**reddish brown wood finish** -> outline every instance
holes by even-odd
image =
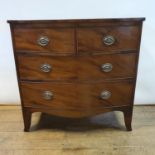
[[[43,52],[51,52],[56,54],[57,53],[74,53],[75,46],[74,43],[74,29],[72,28],[60,28],[62,29],[54,28],[21,28],[23,27],[14,30],[15,47],[17,51],[31,51],[32,53]],[[43,47],[38,44],[38,39],[43,36],[45,36],[49,38],[49,43],[48,45]]]
[[[89,52],[87,53],[94,52],[103,52],[101,53],[108,52],[121,51],[136,50],[139,48],[139,44],[140,42],[138,39],[139,36],[141,32],[138,26],[136,25],[134,26],[109,26],[98,28],[95,27],[91,28],[81,28],[77,30],[78,47],[78,51],[81,52]],[[104,45],[103,38],[109,35],[110,35],[114,37],[116,41],[115,42],[113,45],[109,46],[105,44]]]
[[[25,127],[24,131],[29,131],[31,120],[31,116],[33,112],[43,112],[60,116],[71,117],[85,117],[92,116],[97,114],[116,110],[124,113],[125,124],[128,131],[131,131],[131,126],[133,106],[134,94],[136,81],[136,77],[141,35],[142,21],[146,18],[128,18],[126,19],[103,19],[81,20],[66,20],[14,21],[9,21],[11,28],[14,52],[16,64],[20,94],[21,98],[24,122]],[[116,43],[110,46],[105,46],[102,40],[105,35],[113,35],[116,39]],[[37,40],[40,35],[48,36],[50,40],[49,44],[45,47],[41,47],[37,44]],[[101,64],[106,63],[112,63],[114,67],[112,71],[108,73],[102,72],[100,68]],[[40,71],[40,65],[43,63],[48,63],[52,65],[52,71],[49,73],[44,73]],[[54,94],[53,100],[47,101],[42,98],[42,92],[46,91],[51,90]],[[112,94],[111,98],[106,100],[101,100],[100,93],[104,90],[109,90]]]
[[[121,81],[117,82],[85,82],[63,83],[51,83],[47,82],[39,83],[27,83],[23,82],[21,83],[23,96],[24,106],[30,106],[35,107],[39,106],[49,108],[53,111],[52,114],[57,115],[68,117],[81,117],[93,115],[97,113],[100,113],[105,107],[109,108],[112,107],[125,106],[129,106],[131,101],[132,95],[133,86],[132,81]],[[101,99],[100,95],[102,91],[103,91],[106,90],[110,91],[112,95],[109,99]],[[54,95],[53,99],[49,100],[44,99],[43,96],[44,91],[49,91],[53,93]]]
[[[25,126],[24,129],[25,132],[28,132],[31,124],[31,122],[32,112],[28,109],[30,108],[25,107],[23,111],[23,115],[24,125]]]
[[[66,27],[75,24],[81,26],[94,26],[103,25],[101,26],[110,25],[130,25],[139,24],[145,20],[144,16],[143,18],[109,18],[111,19],[106,18],[102,19],[103,18],[89,19],[72,19],[52,20],[8,20],[8,23],[13,24],[14,24],[15,27],[34,27],[32,26],[38,27],[42,26],[46,24],[49,27]]]
[[[133,53],[129,53],[131,54],[102,55],[86,56],[68,56],[64,57],[56,56],[52,57],[54,56],[24,55],[18,55],[17,57],[19,62],[19,67],[20,79],[23,80],[77,80],[90,79],[94,80],[112,78],[118,78],[135,77],[136,73],[135,74],[136,60],[137,54]],[[112,71],[108,72],[104,72],[101,68],[102,64],[106,64],[104,63],[110,63],[114,66],[113,67]],[[40,68],[43,63],[44,65],[44,63],[48,64],[52,66],[52,70],[49,72],[43,72]]]
[[[128,109],[123,110],[124,118],[125,124],[128,131],[132,131],[132,125],[131,127],[132,119],[133,107],[129,106],[131,107],[126,108]]]

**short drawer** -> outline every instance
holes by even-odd
[[[114,52],[132,50],[137,50],[139,49],[140,39],[141,30],[139,26],[107,26],[103,27],[84,28],[86,27],[80,28],[77,31],[78,48],[79,52],[89,52],[87,53],[96,52]]]
[[[18,55],[17,59],[18,59],[20,79],[25,80],[65,80],[86,79],[94,79],[119,78],[134,77],[135,75],[135,71],[137,59],[137,55],[135,53],[132,53],[128,54],[115,54],[107,55],[85,56],[69,56],[65,57],[55,56],[50,56],[28,55]]]
[[[19,27],[14,29],[14,38],[15,50],[19,52],[26,51],[30,51],[34,53],[39,52],[50,52],[54,54],[69,53],[74,53],[74,48],[75,50],[74,43],[74,29],[72,28],[21,28]]]
[[[133,85],[132,81],[121,81],[119,82],[94,82],[90,83],[86,82],[80,83],[56,83],[52,82],[52,83],[47,82],[37,83],[29,82],[31,83],[22,82],[21,85],[22,94],[23,98],[23,102],[24,106],[28,106],[37,107],[47,108],[53,112],[53,114],[55,114],[63,116],[85,116],[92,115],[101,112],[104,108],[117,107],[125,105],[131,105],[133,89]]]

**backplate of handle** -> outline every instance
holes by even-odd
[[[105,90],[101,92],[100,97],[101,99],[106,100],[110,98],[112,94],[111,93],[110,91],[106,90]]]
[[[102,71],[104,72],[108,72],[112,71],[113,67],[114,66],[110,63],[104,63],[106,64],[102,64],[101,67]]]
[[[103,40],[104,44],[108,46],[113,45],[115,42],[116,41],[114,37],[110,35],[108,35],[104,37]]]
[[[48,45],[49,41],[50,41],[48,37],[46,36],[42,36],[37,40],[39,41],[37,41],[39,45],[43,47]]]
[[[54,95],[53,94],[51,91],[44,91],[42,95],[43,97],[43,99],[48,100],[52,100]]]
[[[46,72],[50,72],[52,70],[52,66],[50,64],[44,63],[46,64],[42,64],[40,67],[41,71]]]

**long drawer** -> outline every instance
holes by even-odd
[[[56,57],[50,56],[28,55],[18,55],[19,69],[20,79],[25,80],[64,80],[85,79],[98,79],[115,78],[119,78],[134,77],[135,75],[135,69],[136,65],[137,55],[133,53],[129,53],[131,54],[115,54],[107,55],[85,56],[70,56],[64,57],[54,56]]]
[[[21,82],[21,88],[24,106],[41,107],[46,109],[47,108],[52,110],[55,114],[64,116],[77,115],[90,115],[96,113],[105,108],[129,105],[131,104],[133,88],[134,86],[132,81],[121,81],[119,82],[86,82],[80,83],[76,82],[72,83],[66,83],[60,82],[62,83],[46,82],[37,83],[31,82]]]

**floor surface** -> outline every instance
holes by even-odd
[[[105,114],[99,115],[95,117],[87,119],[76,119],[78,120],[61,118],[39,113],[34,113],[32,119],[31,132],[23,132],[23,121],[20,106],[0,106],[0,155],[155,155],[155,106],[134,106],[133,123],[133,132],[127,132],[124,125],[123,114],[120,112],[113,112]]]

